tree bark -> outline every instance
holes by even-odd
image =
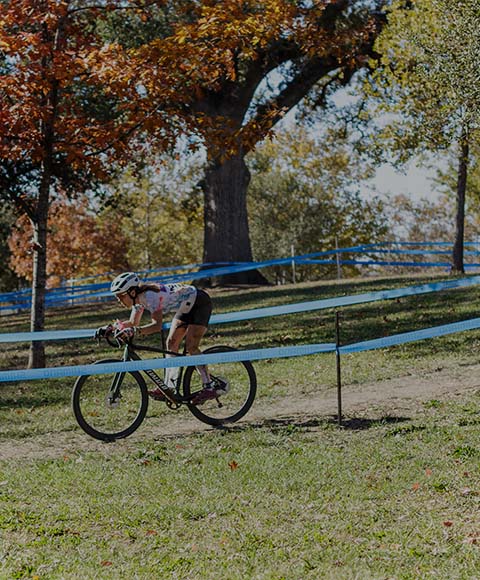
[[[457,273],[465,273],[464,262],[464,233],[465,211],[465,205],[469,156],[469,143],[468,132],[464,129],[460,143],[460,150],[458,168],[456,200],[456,223],[455,238],[453,247],[452,262],[452,272]]]
[[[227,261],[244,262],[249,262],[253,261],[249,232],[247,205],[247,191],[250,180],[250,173],[244,158],[244,154],[241,152],[223,161],[212,161],[207,168],[202,185],[204,196],[204,262],[223,262]],[[266,278],[257,270],[250,270],[216,278],[217,283],[226,284],[268,284]]]
[[[49,164],[44,167],[41,181],[39,189],[39,194],[35,219],[33,223],[34,235],[32,245],[34,254],[33,265],[32,296],[31,316],[30,325],[31,332],[39,332],[44,330],[45,318],[45,303],[47,272],[46,273],[47,257],[47,225],[49,205],[49,194],[51,179],[51,174]],[[30,346],[29,355],[28,368],[43,368],[45,365],[45,347],[43,341],[33,341]]]
[[[386,21],[373,5],[369,18],[352,24],[352,35],[362,31],[362,41],[355,47],[355,58],[352,59],[352,46],[350,40],[341,48],[335,45],[312,55],[305,52],[305,48],[294,39],[281,38],[259,51],[257,57],[250,62],[242,61],[239,57],[235,62],[236,77],[233,81],[229,76],[217,90],[204,93],[192,106],[195,111],[215,121],[216,130],[209,136],[207,131],[206,143],[209,155],[209,163],[202,183],[205,207],[204,261],[252,261],[252,255],[247,216],[247,192],[250,176],[244,158],[269,131],[324,78],[322,98],[317,101],[318,106],[324,106],[327,89],[332,85],[347,85],[355,71],[364,66],[367,57],[375,56],[374,41]],[[357,3],[347,0],[339,0],[329,4],[316,24],[319,32],[333,30]],[[275,88],[270,88],[271,95],[260,103],[255,103],[255,91],[274,70],[287,63],[291,64],[289,72]],[[220,278],[222,283],[264,284],[267,280],[260,272],[253,270]],[[230,136],[233,140],[236,134],[239,146],[236,153],[226,160],[218,150]],[[223,130],[225,139],[219,137]],[[231,145],[225,149],[231,152]]]
[[[40,332],[44,330],[45,318],[45,304],[47,273],[47,236],[50,195],[50,189],[53,175],[54,159],[55,126],[60,95],[60,81],[56,78],[51,80],[50,89],[45,96],[42,104],[47,115],[41,122],[41,131],[43,139],[43,155],[36,207],[31,219],[34,231],[34,236],[32,245],[34,254],[33,265],[31,319],[31,332]],[[45,22],[42,27],[43,40],[47,46],[52,42],[51,49],[53,55],[61,51],[64,39],[64,26],[65,22],[61,20],[58,24],[57,32],[52,33]],[[40,368],[45,366],[45,347],[43,341],[33,341],[30,346],[28,368]],[[46,55],[42,58],[43,75],[46,80],[51,73],[52,55]]]

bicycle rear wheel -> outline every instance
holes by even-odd
[[[128,373],[111,373],[78,377],[75,383],[72,394],[72,407],[77,421],[82,429],[90,436],[103,441],[112,441],[129,436],[139,427],[145,417],[148,407],[148,396],[146,384],[141,375],[137,371]],[[121,362],[117,360],[102,360],[94,364]]]
[[[256,395],[257,382],[255,371],[252,364],[248,361],[236,361],[229,363],[225,363],[207,366],[211,376],[223,379],[228,382],[228,391],[215,399],[206,401],[199,406],[187,403],[189,409],[197,419],[205,423],[216,426],[237,421],[245,415],[251,407]],[[187,367],[185,373],[183,381],[183,390],[186,398],[202,389],[202,383],[200,375],[194,367]],[[234,348],[218,346],[204,350],[202,354],[207,354],[236,351]]]

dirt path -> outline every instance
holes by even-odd
[[[406,416],[414,411],[422,401],[453,396],[468,392],[480,390],[480,365],[471,365],[422,376],[413,375],[366,385],[346,385],[343,389],[343,413],[347,417],[368,412],[370,419],[380,418],[385,415]],[[79,429],[71,432],[59,432],[12,441],[0,441],[0,460],[19,459],[47,459],[78,456],[86,452],[98,452],[107,456],[128,451],[138,447],[139,442],[145,441],[149,442],[206,431],[211,428],[199,422],[187,412],[179,415],[171,415],[161,421],[157,419],[147,420],[134,435],[128,439],[111,444],[107,444],[91,439]],[[303,423],[317,419],[326,419],[337,413],[337,394],[334,388],[327,393],[323,393],[266,401],[261,404],[256,403],[241,424],[254,425],[268,422]]]

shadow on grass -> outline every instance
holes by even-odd
[[[364,430],[372,428],[395,424],[403,423],[412,420],[408,417],[389,416],[385,416],[377,419],[359,418],[346,419],[342,420],[341,425],[342,428],[350,430]],[[337,423],[336,417],[333,421]]]
[[[387,415],[379,418],[359,418],[343,419],[340,426],[338,424],[336,416],[308,419],[296,417],[287,417],[276,419],[266,419],[260,422],[251,422],[238,425],[219,426],[213,429],[228,432],[244,431],[258,428],[269,429],[273,431],[280,431],[293,434],[298,430],[306,430],[336,426],[346,430],[358,431],[362,430],[407,422],[412,419],[408,417],[391,416]]]
[[[0,410],[10,409],[33,408],[38,408],[50,405],[55,405],[62,404],[69,405],[71,397],[71,388],[59,387],[58,389],[46,388],[40,388],[36,390],[27,391],[24,387],[20,390],[10,389],[0,390]]]

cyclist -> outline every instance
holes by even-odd
[[[212,309],[210,296],[204,291],[193,286],[181,284],[157,284],[142,282],[134,272],[124,272],[112,281],[110,290],[121,304],[132,310],[128,321],[117,322],[114,326],[103,327],[97,331],[99,336],[114,332],[114,337],[122,343],[135,337],[139,337],[161,332],[164,312],[175,311],[167,339],[167,350],[178,353],[181,342],[185,338],[187,353],[191,355],[201,354],[199,347],[200,342],[206,332]],[[221,379],[212,379],[206,365],[196,367],[201,376],[203,388],[192,403],[198,404],[210,399],[214,399],[226,392],[227,386]],[[178,367],[165,370],[165,382],[171,396],[175,395],[177,388]],[[158,388],[147,392],[154,400],[166,400],[163,392]],[[151,322],[140,327],[141,318],[145,310],[150,313]]]

